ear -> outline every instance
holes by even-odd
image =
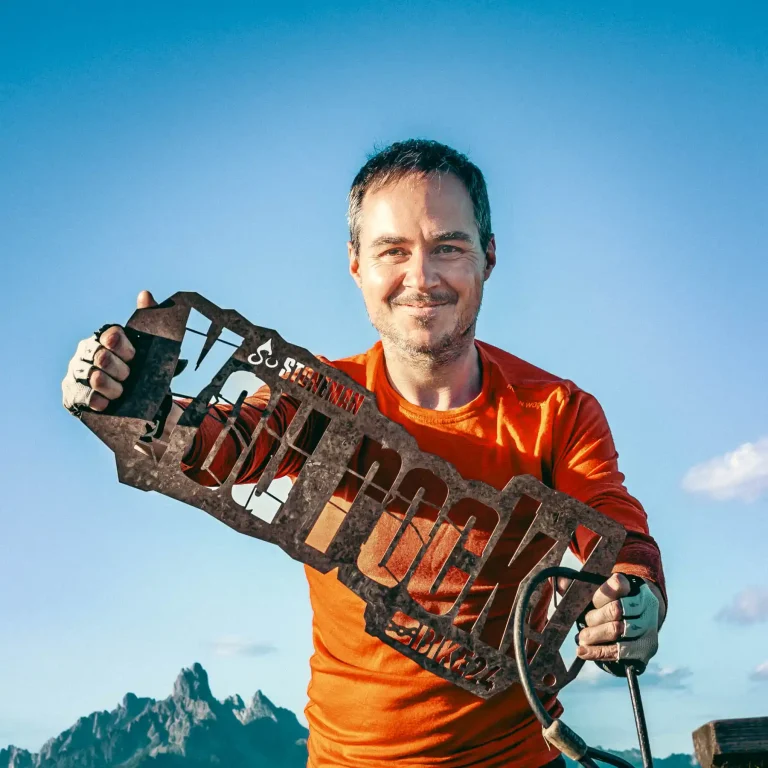
[[[485,259],[484,280],[487,280],[490,276],[492,271],[496,264],[496,249],[495,236],[491,235],[488,245],[486,249]]]
[[[360,288],[361,286],[361,277],[359,271],[359,261],[357,253],[352,242],[348,240],[347,244],[349,265],[349,272],[353,279]]]

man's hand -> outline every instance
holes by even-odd
[[[63,406],[75,414],[84,409],[99,411],[105,410],[109,403],[119,398],[123,392],[122,382],[126,380],[130,372],[130,363],[135,355],[135,350],[121,326],[114,325],[80,342],[74,356],[69,363],[66,375],[62,382]],[[147,308],[157,304],[149,291],[142,291],[137,297],[137,308]]]
[[[605,662],[614,662],[618,660],[637,660],[646,665],[658,649],[658,631],[664,619],[665,607],[661,592],[655,584],[643,582],[638,595],[628,597],[631,588],[629,580],[622,574],[615,574],[598,589],[593,598],[594,609],[585,614],[586,628],[582,629],[577,636],[578,647],[577,654],[581,659]]]

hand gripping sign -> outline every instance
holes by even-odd
[[[544,552],[522,583],[543,568],[559,564],[579,525],[593,532],[595,543],[582,569],[608,577],[626,535],[622,526],[571,497],[551,489],[530,475],[512,477],[501,491],[482,482],[464,480],[449,462],[421,451],[408,431],[379,413],[373,394],[341,371],[282,339],[275,331],[256,326],[234,311],[220,309],[198,294],[180,292],[157,307],[137,310],[125,328],[137,350],[123,396],[102,413],[84,412],[81,419],[114,452],[120,481],[145,491],[156,491],[201,509],[241,533],[277,544],[291,557],[324,573],[338,568],[338,579],[365,602],[365,631],[414,660],[420,666],[485,699],[519,681],[511,650],[513,626],[511,610],[499,642],[481,638],[498,590],[489,581],[487,601],[471,627],[457,625],[458,613],[483,569],[510,522],[519,523],[522,506],[536,511],[508,565],[530,562],[532,552]],[[590,602],[595,585],[573,581],[545,623],[526,627],[532,678],[537,689],[553,693],[575,678],[583,662],[578,659],[567,669],[559,650],[569,630]],[[241,441],[242,449],[225,476],[205,486],[190,477],[181,463],[210,412],[221,413],[218,436],[199,466],[209,468],[228,435]],[[394,534],[378,565],[384,571],[398,546],[420,516],[419,538],[410,563],[392,579],[359,570],[360,551],[370,541],[381,518],[388,515],[396,521]],[[439,615],[429,611],[430,602],[416,599],[408,586],[423,559],[439,551],[443,559],[435,585],[459,571],[463,582],[454,606]],[[172,389],[174,395],[190,397],[184,413],[159,450],[152,452],[136,450]],[[237,418],[246,403],[247,390],[226,401],[221,393],[246,380],[252,373],[270,389],[252,433],[244,435]],[[253,498],[272,496],[269,487],[289,453],[300,457],[292,474],[293,484],[270,521],[253,514]],[[389,482],[380,482],[378,460],[361,473],[352,460],[364,440],[375,444],[396,463]],[[270,446],[245,502],[238,482],[246,458],[260,439]],[[178,392],[177,362],[195,341],[199,354],[185,369],[197,375],[196,391]],[[478,509],[491,515],[491,534],[481,548],[470,543]],[[293,403],[291,422],[278,432],[271,417],[283,397]],[[326,510],[334,509],[336,522],[330,534],[312,535]],[[312,445],[298,439],[310,422],[323,426]],[[351,477],[357,492],[340,506],[337,491]],[[426,489],[438,483],[445,491],[431,504]],[[444,531],[452,532],[453,545],[446,554]],[[530,605],[548,596],[543,583]],[[214,412],[209,404],[225,401],[229,407]]]

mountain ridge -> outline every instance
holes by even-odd
[[[198,662],[179,673],[170,696],[160,701],[127,693],[115,709],[98,711],[78,719],[73,726],[46,742],[37,754],[12,746],[0,751],[0,768],[178,768],[200,768],[214,765],[218,768],[241,768],[246,765],[258,765],[267,768],[305,768],[307,730],[291,711],[274,705],[261,691],[257,691],[247,705],[238,694],[220,701],[211,694],[207,673]]]
[[[653,764],[654,768],[696,768],[698,764],[693,755],[684,753],[672,753],[668,756],[663,758],[653,757]],[[639,748],[635,748],[627,750],[614,750],[602,747],[596,747],[602,750],[622,758],[638,768],[642,768],[643,764],[641,754]],[[568,768],[580,767],[579,763],[566,757],[565,758]],[[601,762],[597,765],[604,765]]]
[[[78,719],[75,724],[46,742],[37,754],[11,745],[0,751],[0,768],[213,768],[244,768],[251,765],[260,768],[306,768],[308,731],[290,710],[276,706],[258,689],[247,704],[238,693],[219,701],[211,692],[207,673],[198,662],[178,673],[171,696],[161,700],[126,693],[115,709],[98,711]],[[654,768],[690,768],[696,764],[691,755],[673,754],[665,758],[654,758]],[[641,768],[639,749],[621,751],[609,750]],[[578,764],[568,759],[569,768]]]

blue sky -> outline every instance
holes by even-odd
[[[768,533],[767,262],[768,19],[757,3],[565,3],[320,3],[134,3],[4,3],[0,8],[0,250],[4,279],[1,347],[7,436],[0,446],[4,491],[0,506],[0,745],[36,748],[85,713],[114,706],[126,691],[164,698],[181,666],[203,662],[217,696],[262,690],[277,703],[300,712],[304,705],[311,643],[303,569],[270,545],[239,536],[194,508],[118,485],[110,453],[60,407],[59,383],[77,341],[103,322],[127,320],[140,288],[161,297],[192,289],[331,359],[360,351],[376,340],[345,267],[345,196],[351,179],[374,145],[412,136],[434,137],[470,154],[488,179],[499,258],[481,313],[478,336],[576,383],[600,398],[612,426],[629,488],[644,504],[665,559],[671,605],[655,668],[643,680],[655,754],[691,750],[690,731],[712,718],[764,715],[768,683],[768,578],[765,574],[765,538]],[[635,742],[628,698],[605,677],[590,673],[563,692],[568,721],[591,742],[624,749]]]

